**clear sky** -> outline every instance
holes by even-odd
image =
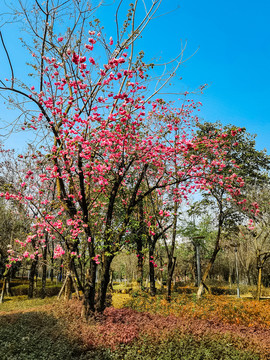
[[[187,41],[186,59],[198,50],[192,57],[183,64],[172,84],[172,91],[194,91],[201,85],[207,83],[208,87],[198,99],[204,104],[200,115],[207,121],[214,121],[219,120],[225,124],[231,123],[242,127],[246,127],[249,132],[257,134],[257,145],[259,149],[266,148],[270,153],[270,120],[269,116],[270,96],[270,0],[264,0],[251,1],[245,0],[229,0],[225,1],[209,0],[164,0],[158,14],[168,13],[153,20],[146,29],[138,46],[145,52],[147,60],[160,58],[161,62],[171,59],[178,54],[181,48],[181,42]],[[23,61],[17,46],[18,33],[11,31],[12,24],[1,28],[9,44],[13,44],[11,51],[17,58],[16,68],[22,67]],[[114,34],[114,19],[112,7],[106,6],[99,10],[98,15],[101,19],[108,34]],[[0,103],[0,119],[7,116],[2,103]],[[6,10],[2,0],[0,6],[1,13]],[[1,48],[0,53],[0,59],[3,59],[3,52]],[[145,0],[145,4],[150,4],[152,0]],[[1,76],[5,66],[0,69]],[[123,0],[129,4],[131,0]],[[114,2],[106,0],[107,4]]]

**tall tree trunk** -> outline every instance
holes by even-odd
[[[198,288],[201,282],[201,269],[200,252],[200,244],[195,241],[197,240],[193,241],[195,252],[195,260],[194,258],[195,266],[195,286]]]
[[[86,269],[85,276],[84,275],[85,282],[83,296],[83,303],[82,316],[86,321],[95,311],[95,293],[96,277],[97,265],[94,260],[91,259],[90,264],[90,268]]]
[[[97,311],[101,313],[105,310],[106,304],[106,300],[107,290],[110,279],[110,269],[111,263],[115,255],[111,255],[107,256],[105,255],[103,259],[101,275],[101,280],[100,285],[98,302],[97,307]]]
[[[176,238],[177,223],[178,217],[178,206],[179,208],[178,202],[174,201],[174,211],[173,224],[172,237],[172,241],[169,249],[167,245],[165,237],[164,236],[164,240],[166,244],[165,246],[167,251],[168,259],[168,268],[167,289],[167,300],[169,301],[171,300],[172,286],[172,280],[175,267],[176,263],[176,257],[174,257],[175,246]]]
[[[47,269],[47,265],[48,264],[44,263],[42,265],[42,281],[41,294],[41,298],[45,298],[46,296],[46,287]]]
[[[50,279],[53,284],[54,276],[54,274],[53,263],[52,263],[51,267],[52,266],[50,270]],[[53,262],[53,259],[52,261]]]
[[[140,201],[139,206],[139,229],[138,233],[136,237],[137,255],[137,262],[138,260],[137,267],[138,281],[140,284],[141,289],[144,290],[143,279],[143,252],[142,254],[143,246],[143,236],[145,236],[146,231],[145,227],[144,216],[143,201]]]
[[[138,281],[142,290],[144,289],[143,280],[143,255],[139,250],[138,252],[138,247],[137,250],[138,261],[137,265]]]
[[[85,247],[82,251],[82,255],[79,263],[80,269],[80,280],[83,287],[84,287],[85,283],[86,270],[85,265]]]
[[[258,271],[257,286],[256,299],[259,300],[260,300],[261,292],[262,272],[262,267],[260,267],[262,266],[258,267]]]
[[[149,246],[149,272],[150,288],[150,292],[151,296],[155,296],[156,294],[155,277],[155,270],[153,262],[152,263],[154,256],[154,251],[152,247],[153,246]]]
[[[170,258],[168,262],[168,276],[166,286],[167,284],[167,301],[171,301],[172,287],[172,283],[173,275],[176,263],[176,257],[172,257],[174,258]]]
[[[43,249],[43,255],[42,272],[42,281],[41,294],[41,298],[45,298],[46,294],[46,288],[47,270],[47,246]],[[46,241],[46,246],[47,244],[47,242]]]
[[[232,268],[230,262],[229,264],[229,270],[228,279],[229,287],[231,290],[232,286]]]
[[[28,299],[32,299],[33,298],[34,288],[34,282],[36,273],[37,263],[38,259],[36,255],[34,260],[32,261],[30,270],[29,279],[28,298]]]
[[[50,277],[52,283],[54,279],[54,256],[53,258],[54,254],[54,242],[52,242],[51,257],[51,262]],[[62,264],[62,259],[61,262]]]

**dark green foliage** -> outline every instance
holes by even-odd
[[[233,125],[229,125],[223,126],[220,122],[212,123],[206,122],[198,125],[199,129],[197,132],[197,136],[203,138],[203,136],[207,136],[209,138],[214,137],[216,133],[221,133],[221,128],[223,133],[226,133],[231,141],[231,146],[227,148],[227,158],[228,162],[234,159],[235,163],[239,168],[233,170],[240,176],[244,178],[245,183],[252,183],[260,181],[261,182],[269,181],[268,174],[270,167],[270,157],[266,152],[266,150],[257,150],[255,140],[256,136],[247,132],[245,128],[242,128],[239,132],[237,127]],[[219,173],[225,174],[227,171],[227,167]]]

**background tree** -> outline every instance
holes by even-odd
[[[216,172],[212,179],[213,181],[210,187],[205,186],[208,192],[206,196],[212,198],[216,204],[218,212],[218,221],[216,243],[212,256],[203,274],[201,284],[196,295],[199,297],[201,296],[205,282],[210,272],[220,248],[220,243],[222,231],[225,221],[228,223],[236,212],[233,206],[230,205],[231,199],[237,197],[234,201],[240,203],[245,200],[239,198],[244,189],[240,190],[245,185],[253,182],[257,179],[267,179],[266,171],[269,171],[269,157],[265,151],[259,151],[255,149],[255,143],[254,136],[247,133],[245,129],[238,129],[233,126],[229,125],[222,128],[220,123],[211,124],[211,123],[199,124],[198,136],[202,139],[215,137],[217,132],[224,131],[223,136],[229,140],[224,149],[224,160],[222,164],[220,162],[213,159],[213,153],[208,152],[208,159],[216,168]],[[227,181],[233,177],[237,179],[239,186],[238,188],[231,185],[224,186]],[[216,149],[223,145],[216,143]]]

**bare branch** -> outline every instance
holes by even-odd
[[[4,48],[4,50],[6,54],[9,64],[12,76],[11,80],[12,84],[12,90],[14,86],[14,72],[10,57],[7,49],[5,45],[4,39],[3,38],[1,30],[0,33],[0,39]]]
[[[35,0],[35,1],[37,5],[41,11],[41,13],[42,11],[45,16],[46,14],[46,13],[41,6],[37,0]],[[48,4],[48,3],[47,2],[47,4]]]
[[[40,92],[42,92],[43,88],[43,83],[44,65],[44,60],[43,58],[45,50],[46,37],[47,37],[48,26],[49,12],[48,6],[48,2],[47,0],[46,7],[46,12],[43,11],[43,12],[46,16],[45,23],[44,33],[42,41],[41,58],[41,67],[40,72],[41,70],[40,83]]]
[[[117,40],[118,46],[120,41],[119,32],[119,28],[118,17],[118,13],[121,5],[123,1],[124,0],[120,0],[119,4],[116,11],[115,17],[116,21],[117,33]]]

